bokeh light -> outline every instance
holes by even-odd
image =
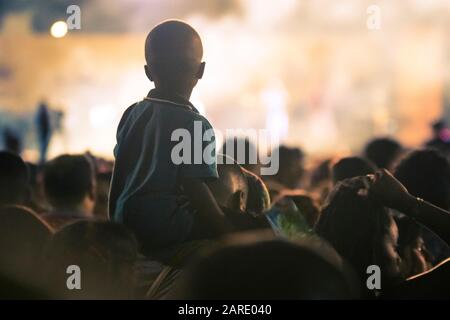
[[[57,21],[53,23],[50,29],[50,34],[55,38],[60,38],[64,37],[67,33],[68,31],[68,27],[66,22],[62,21]]]

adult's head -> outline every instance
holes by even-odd
[[[29,191],[29,174],[27,166],[21,158],[13,153],[2,151],[0,154],[0,205],[15,204],[23,204]]]
[[[317,194],[319,198],[319,203],[324,202],[327,197],[329,191],[332,183],[331,167],[333,163],[333,159],[329,158],[318,163],[318,165],[311,170],[309,181],[308,190]]]
[[[432,261],[433,257],[430,253],[426,245],[423,235],[423,229],[420,225],[407,216],[395,217],[395,220],[399,231],[398,246],[398,250],[403,260],[404,270],[405,277],[410,277],[429,270],[432,266]]]
[[[241,167],[231,158],[224,155],[218,155],[218,163],[217,168],[219,179],[208,183],[208,185],[216,200],[219,205],[225,208],[237,211],[246,211],[248,192],[248,184],[247,179]]]
[[[318,163],[318,165],[312,169],[310,176],[310,180],[309,184],[310,188],[315,189],[325,185],[328,186],[331,178],[331,168],[333,163],[333,159],[329,158],[326,159]]]
[[[189,96],[197,81],[202,78],[205,64],[202,60],[203,52],[203,46],[199,34],[188,24],[184,22],[176,20],[168,20],[158,25],[151,30],[146,39],[145,46],[145,56],[146,62],[145,71],[148,78],[155,83],[156,88]]]
[[[57,297],[70,298],[85,298],[89,299],[108,298],[131,298],[134,281],[134,269],[137,257],[137,243],[133,234],[122,225],[110,222],[90,221],[80,221],[66,226],[52,236],[45,251],[45,257],[47,261],[47,271],[53,292]],[[82,290],[67,290],[66,284],[68,276],[67,268],[72,265],[79,266],[81,273],[81,280]]]
[[[49,204],[57,211],[79,211],[91,216],[95,203],[95,176],[93,166],[90,160],[85,155],[62,155],[52,160],[45,165],[43,177],[44,191]]]
[[[350,280],[339,263],[330,256],[325,256],[323,252],[305,243],[294,243],[276,239],[264,239],[253,241],[244,241],[240,240],[227,245],[198,260],[187,272],[175,294],[177,298],[188,299],[346,299],[355,297]]]
[[[440,134],[441,134],[443,130],[447,128],[447,125],[445,121],[441,119],[442,120],[438,120],[432,123],[431,125],[433,133],[433,136],[440,138]]]
[[[412,195],[419,197],[437,206],[447,210],[450,210],[450,164],[447,158],[446,158],[437,151],[432,149],[414,151],[405,156],[397,165],[394,172],[394,176],[405,186]]]
[[[274,150],[271,156],[278,154],[279,160],[279,168],[278,172],[274,177],[275,180],[286,188],[293,189],[298,188],[304,173],[303,160],[304,162],[304,154],[300,148],[292,148],[285,146],[281,146]]]
[[[394,160],[398,157],[402,150],[400,143],[393,139],[389,138],[377,138],[372,140],[366,145],[364,153],[366,158],[367,158],[372,162],[379,168],[383,168],[390,169]]]
[[[358,157],[346,157],[341,159],[334,164],[332,168],[332,173],[333,183],[335,184],[343,180],[359,176],[364,176],[368,174],[373,174],[375,171],[375,166],[368,161],[362,158]]]
[[[265,184],[261,178],[255,174],[247,170],[242,169],[245,177],[246,177],[248,186],[248,194],[246,208],[247,206],[247,211],[257,215],[264,214],[262,213],[270,208],[271,201],[270,197],[269,192]]]
[[[16,131],[9,128],[7,128],[3,130],[3,134],[5,149],[15,154],[20,155],[22,151],[23,143],[23,142],[20,136]]]
[[[345,180],[338,184],[329,195],[328,201],[323,209],[316,229],[317,233],[331,244],[341,256],[347,260],[354,268],[364,285],[367,277],[366,270],[371,265],[377,265],[381,268],[382,283],[388,285],[404,278],[402,260],[397,250],[398,244],[398,228],[390,212],[370,195],[362,178],[354,178]]]
[[[41,284],[37,282],[42,278],[39,273],[42,269],[42,255],[44,246],[51,234],[51,228],[31,210],[20,206],[5,206],[0,208],[0,275],[11,280],[18,284],[33,287]]]

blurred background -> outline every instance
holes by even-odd
[[[111,158],[115,140],[115,132],[122,113],[128,106],[144,97],[152,86],[144,74],[144,41],[149,30],[160,21],[171,18],[183,19],[195,27],[203,39],[207,72],[193,93],[192,102],[220,130],[242,128],[268,129],[281,137],[283,143],[302,147],[310,155],[325,156],[329,154],[356,152],[373,136],[393,136],[408,146],[416,146],[431,138],[431,123],[439,119],[450,120],[450,0],[436,0],[369,1],[363,0],[134,0],[46,1],[0,0],[0,149],[8,145],[17,148],[26,160],[35,161],[39,158],[39,140],[48,141],[48,156],[89,151],[102,157]],[[81,30],[67,30],[67,6],[78,5],[81,11]],[[367,22],[371,15],[367,10],[373,4],[380,9],[380,28],[369,28]]]

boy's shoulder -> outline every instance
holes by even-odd
[[[210,123],[207,118],[200,114],[198,110],[191,104],[185,103],[180,103],[172,101],[154,98],[150,98],[146,97],[143,101],[151,104],[156,107],[159,112],[166,113],[175,120],[176,119],[183,121],[181,122],[191,123],[197,121],[201,121],[204,125],[208,127],[213,127]]]

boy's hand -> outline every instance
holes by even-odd
[[[386,169],[381,169],[373,175],[368,175],[370,183],[370,190],[371,194],[375,196],[381,203],[386,206],[400,211],[406,213],[409,209],[413,200],[415,200],[415,198],[409,194],[408,190],[390,173]]]
[[[194,225],[194,233],[202,238],[216,238],[222,236],[232,230],[224,214],[217,203],[207,184],[199,179],[192,178],[190,179],[184,179],[182,183],[184,191],[198,212]]]

